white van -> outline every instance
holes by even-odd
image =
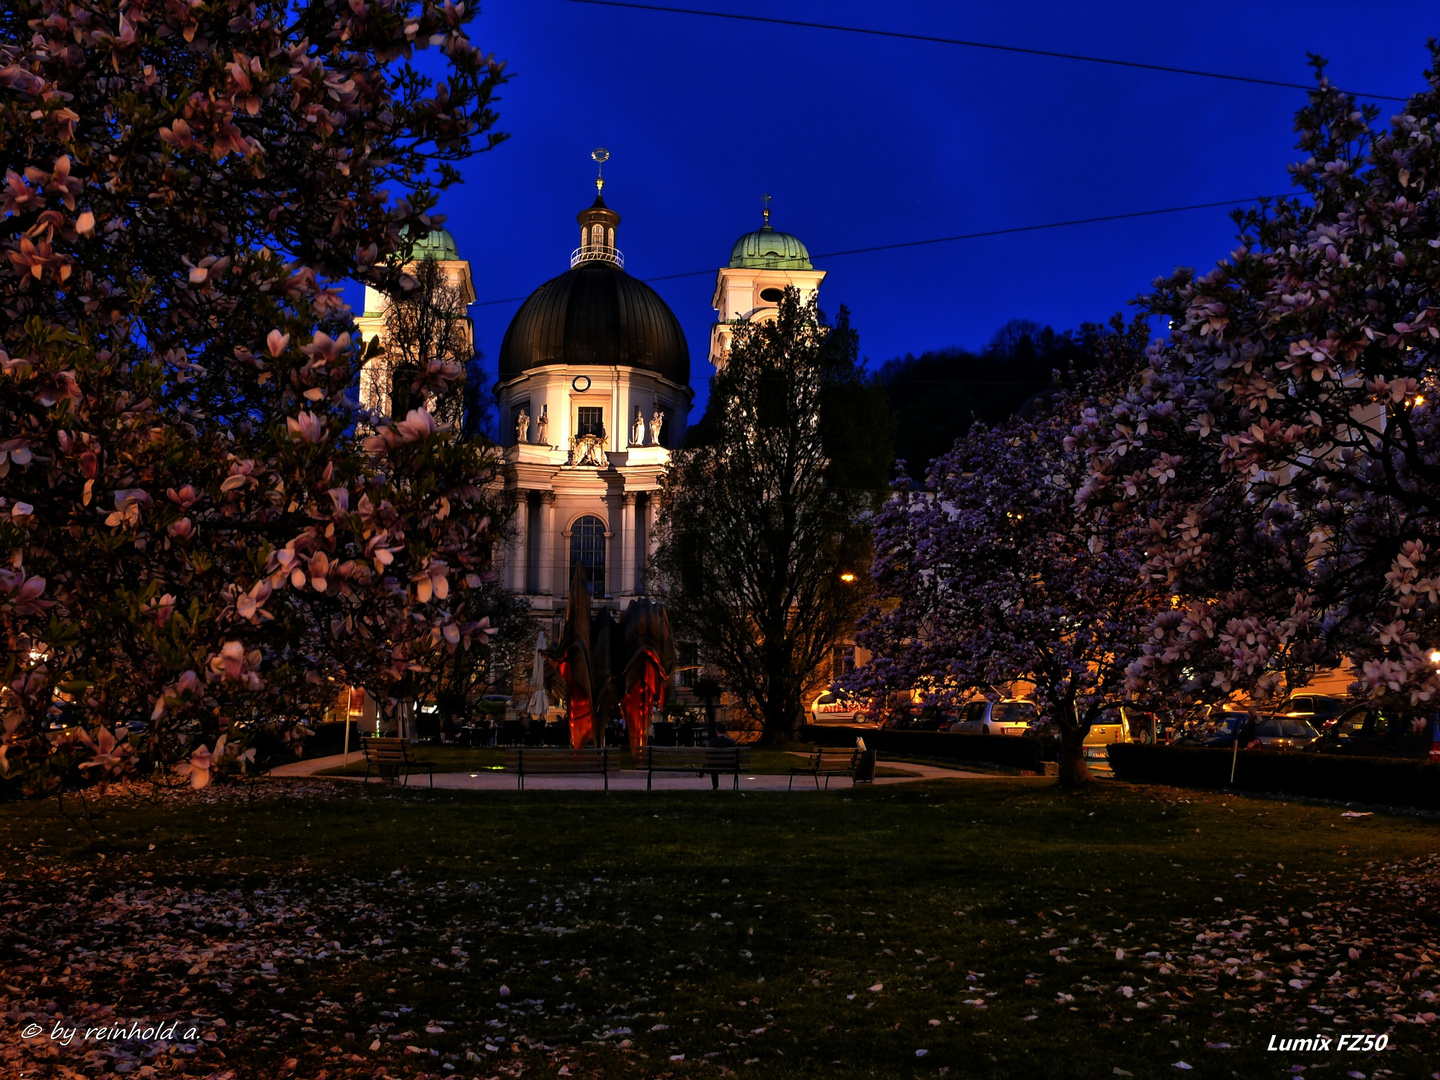
[[[1023,735],[1038,715],[1034,702],[1023,699],[1006,699],[999,701],[981,699],[966,704],[959,720],[950,727],[950,731],[958,734],[1003,735]]]

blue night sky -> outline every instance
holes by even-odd
[[[605,199],[623,218],[617,239],[629,272],[642,279],[705,270],[708,274],[652,283],[680,319],[689,340],[698,413],[711,369],[705,361],[714,277],[738,235],[760,225],[761,194],[773,194],[774,227],[797,234],[813,254],[963,233],[1286,192],[1301,91],[912,41],[545,0],[488,0],[471,29],[476,46],[505,60],[512,77],[496,107],[511,140],[461,167],[467,183],[448,191],[439,205],[475,275],[477,341],[490,369],[519,299],[565,269],[577,240],[576,213],[594,197],[592,148],[607,147]],[[883,4],[844,0],[679,0],[684,6],[944,36],[1308,83],[1307,51],[1328,56],[1330,78],[1347,89],[1404,96],[1421,85],[1426,35],[1437,32],[1434,3],[1272,2],[948,3],[902,0]],[[823,309],[847,306],[872,366],[898,355],[955,345],[979,348],[1010,318],[1027,317],[1063,329],[1119,311],[1155,277],[1183,264],[1206,268],[1233,248],[1233,227],[1223,207],[1178,214],[821,260]],[[1385,118],[1401,106],[1380,101]]]

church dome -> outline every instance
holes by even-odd
[[[758,230],[745,234],[737,240],[732,250],[729,266],[735,268],[812,270],[813,266],[805,246],[796,236],[775,230],[768,225],[768,209],[766,215],[767,223]]]
[[[654,290],[625,272],[614,260],[597,258],[578,261],[572,269],[538,287],[520,307],[505,333],[498,358],[499,379],[503,380],[548,364],[615,366],[641,368],[680,385],[688,385],[690,373],[688,346],[677,318]]]

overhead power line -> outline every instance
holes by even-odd
[[[1314,90],[1314,84],[1304,84],[1247,76],[1087,55],[897,31],[891,31],[801,20],[628,2],[624,0],[566,0],[566,2],[667,13],[680,14],[834,31],[1006,52],[1069,60],[1293,89]],[[1352,92],[1355,96],[1369,99],[1403,102],[1408,98],[1389,95]]]
[[[1226,207],[1284,197],[1276,194],[1245,199],[1217,201],[1191,205],[1092,217],[1033,225],[1020,226],[933,238],[899,242],[811,255],[812,260],[845,256],[1052,229],[1072,226],[1162,215],[1209,208]],[[717,270],[713,267],[702,270],[648,277],[640,280],[651,282],[714,274]],[[476,302],[472,306],[486,306],[524,301],[525,297],[516,297]]]

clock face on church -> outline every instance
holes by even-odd
[[[578,375],[572,381],[572,388],[578,393],[584,393],[591,387],[591,380],[588,376],[582,375]]]

